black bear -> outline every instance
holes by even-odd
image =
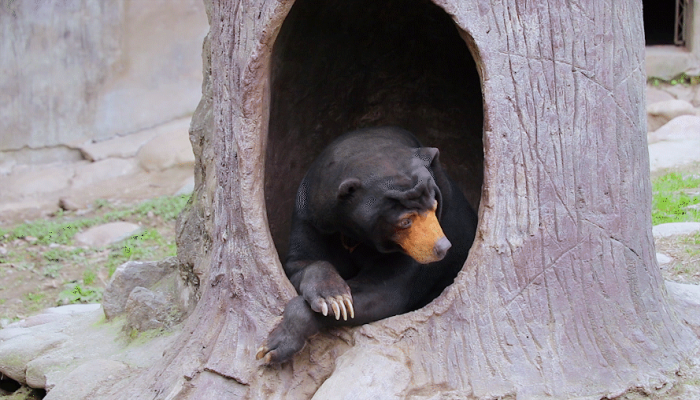
[[[324,327],[342,325],[360,325],[420,308],[434,299],[452,282],[464,263],[474,238],[478,218],[460,190],[447,176],[439,163],[437,149],[425,147],[410,133],[398,127],[382,127],[354,131],[341,136],[328,146],[312,164],[298,189],[289,242],[289,252],[284,266],[285,272],[299,295],[290,301],[285,308],[282,321],[272,331],[255,356],[268,364],[286,361],[303,348],[308,338]]]

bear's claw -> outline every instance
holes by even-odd
[[[340,320],[341,315],[344,321],[348,321],[348,314],[352,320],[354,317],[354,310],[352,302],[352,298],[348,295],[341,295],[333,297],[328,297],[324,299],[319,299],[320,305],[320,311],[324,316],[328,316],[329,310],[329,305],[336,320]]]
[[[271,360],[272,356],[271,352],[264,346],[262,346],[257,350],[256,355],[256,360],[264,359],[263,363],[264,362],[265,364],[269,364]]]

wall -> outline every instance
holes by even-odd
[[[124,0],[18,1],[0,1],[0,130],[0,162],[7,160],[35,163],[82,158],[76,146],[87,141],[99,141],[149,128],[192,113],[201,97],[201,45],[208,28],[204,6],[200,0]]]

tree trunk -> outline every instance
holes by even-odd
[[[205,80],[203,100],[193,120],[192,139],[198,161],[195,197],[180,222],[180,258],[193,266],[201,297],[177,343],[159,363],[132,381],[120,398],[318,398],[388,399],[393,398],[599,398],[667,382],[695,343],[692,333],[681,325],[667,304],[651,235],[649,166],[645,140],[644,53],[641,1],[599,2],[439,0],[382,2],[321,0],[218,0],[208,4],[212,28],[205,44]],[[286,303],[295,293],[280,267],[293,194],[306,166],[327,142],[345,130],[376,124],[399,124],[415,132],[427,145],[440,147],[445,165],[480,211],[477,237],[462,272],[440,297],[420,310],[351,329],[337,329],[317,335],[291,363],[267,368],[255,361],[255,351],[278,320]]]

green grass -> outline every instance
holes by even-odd
[[[166,257],[175,256],[177,252],[175,243],[166,241],[157,230],[148,229],[140,234],[130,237],[119,243],[110,246],[110,253],[106,264],[110,278],[118,266],[128,261],[135,260],[151,260]]]
[[[700,179],[674,172],[662,176],[656,179],[652,183],[653,198],[652,209],[652,221],[654,225],[672,222],[700,222],[700,210],[687,208],[692,205],[700,204],[700,194],[692,193],[692,189],[700,189]]]
[[[102,298],[102,293],[101,289],[82,286],[78,283],[74,283],[66,286],[66,289],[59,294],[58,304],[94,303],[99,302]]]
[[[71,244],[75,234],[89,227],[105,223],[130,219],[140,220],[150,215],[157,216],[166,221],[174,220],[188,201],[190,195],[167,196],[145,201],[133,208],[125,207],[107,212],[99,217],[69,219],[60,212],[55,220],[36,220],[22,224],[10,229],[0,228],[0,243],[7,242],[20,238],[33,237],[37,239],[36,243],[45,245],[53,243],[62,244]],[[97,210],[110,208],[109,202],[104,201],[96,201],[94,206]]]

